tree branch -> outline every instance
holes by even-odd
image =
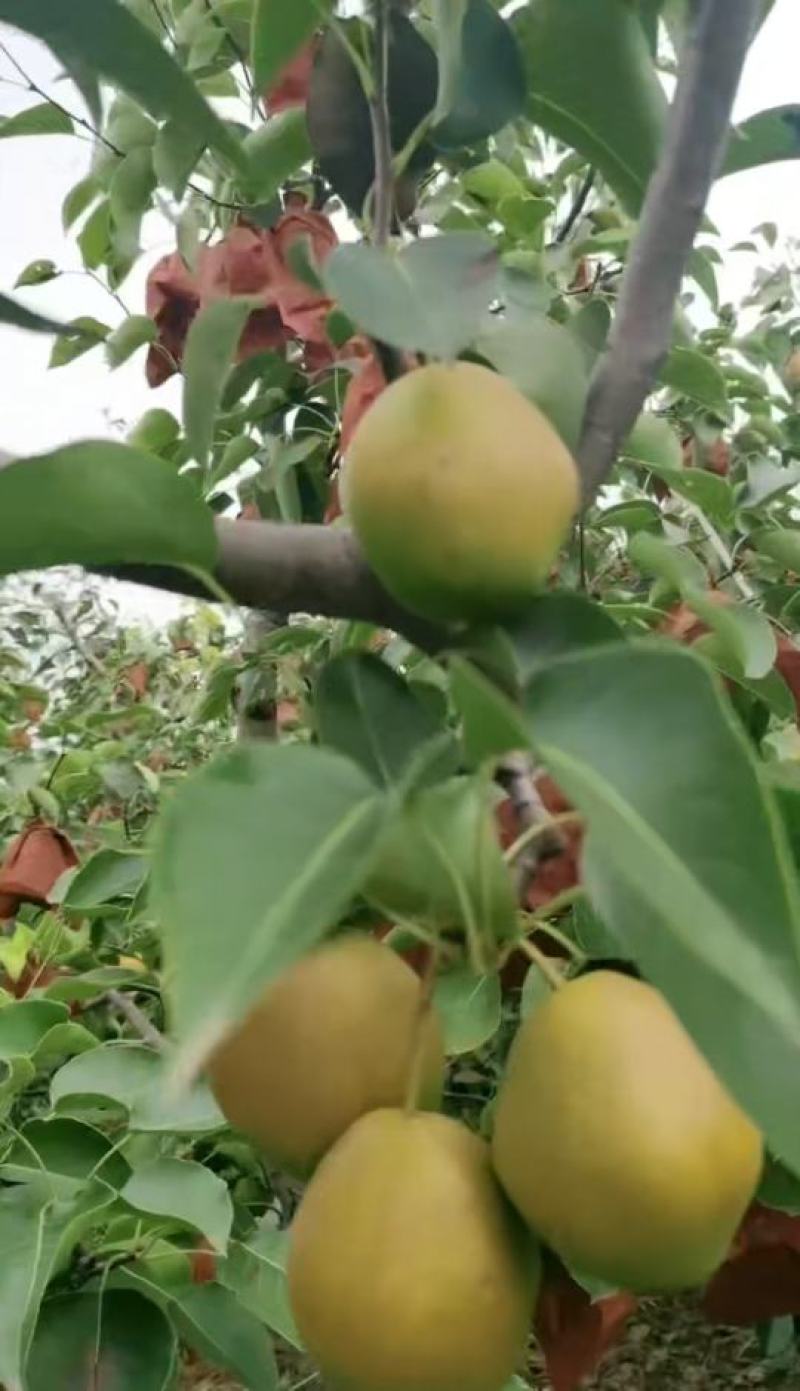
[[[495,772],[495,780],[505,791],[512,805],[519,833],[542,827],[540,833],[527,844],[516,859],[514,869],[519,898],[523,898],[541,860],[564,851],[565,842],[558,827],[543,829],[554,819],[546,807],[537,788],[533,766],[529,754],[512,752],[500,761]]]
[[[394,195],[393,155],[388,100],[389,62],[389,25],[388,0],[374,0],[374,91],[369,100],[369,106],[373,136],[375,175],[373,198],[373,241],[378,246],[385,246],[388,241],[391,229]]]
[[[761,10],[760,0],[697,0],[693,27],[682,54],[680,73],[662,156],[648,188],[637,235],[623,280],[609,344],[592,380],[578,453],[585,502],[589,502],[606,477],[650,390],[670,345],[674,311],[686,263],[700,226],[709,191],[721,161],[729,131],[730,116],[750,38]]]
[[[165,1044],[164,1038],[134,1001],[120,991],[111,989],[107,991],[105,997],[117,1012],[122,1015],[142,1040],[154,1048],[160,1050],[164,1048]]]
[[[301,612],[328,617],[361,620],[394,629],[425,650],[437,650],[445,644],[446,633],[405,610],[388,594],[366,562],[352,533],[343,527],[234,520],[218,517],[215,522],[219,550],[215,577],[236,602],[243,605],[287,614]],[[141,564],[99,568],[99,573],[191,596],[210,598],[201,581],[182,570]]]
[[[569,237],[584,210],[594,185],[596,177],[596,170],[590,166],[579,188],[569,212],[563,224],[556,234],[555,241],[556,245],[563,244]]]

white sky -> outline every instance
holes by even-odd
[[[101,349],[64,368],[47,373],[50,339],[0,327],[0,448],[13,453],[33,453],[79,437],[118,434],[123,422],[130,424],[150,405],[163,404],[179,413],[180,389],[175,380],[153,393],[144,384],[142,350],[113,374],[106,369]],[[60,267],[80,271],[80,257],[74,242],[61,232],[60,209],[65,193],[86,171],[91,147],[68,136],[16,138],[0,142],[0,290],[9,292],[20,270],[34,258],[51,258]],[[709,211],[730,244],[760,222],[774,219],[786,234],[800,235],[800,160],[733,177],[716,186]],[[736,111],[738,120],[764,107],[800,100],[800,8],[795,0],[779,0],[749,57]],[[18,295],[33,307],[65,320],[88,313],[114,326],[122,319],[121,310],[102,289],[78,273]],[[155,216],[146,227],[148,250],[119,292],[132,312],[143,312],[143,284],[148,267],[157,256],[172,248],[171,228]],[[35,42],[0,26],[3,39],[38,82],[47,85],[56,70],[50,55]],[[0,82],[0,114],[10,114],[36,99]],[[68,83],[58,84],[58,97],[74,109],[82,109]],[[13,76],[7,61],[0,54],[0,76]]]

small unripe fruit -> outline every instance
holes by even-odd
[[[458,362],[425,366],[398,379],[377,400],[360,423],[350,447],[343,474],[345,508],[372,567],[398,602],[428,618],[447,621],[493,620],[518,613],[542,585],[554,561],[579,501],[578,473],[572,457],[549,421],[505,378],[483,366]]]
[[[348,936],[322,946],[301,959],[270,985],[245,1019],[215,1051],[208,1068],[213,1093],[228,1121],[253,1139],[274,1162],[298,1174],[307,1174],[342,1133],[366,1111],[403,1104],[417,1050],[421,1048],[421,1105],[435,1107],[439,1104],[443,1071],[443,1047],[438,1017],[432,1012],[420,1019],[420,983],[411,968],[387,947],[367,938]]]

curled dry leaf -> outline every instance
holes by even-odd
[[[265,94],[265,99],[269,112],[273,115],[294,107],[306,105],[319,40],[315,38],[298,52],[295,56],[280,72]]]
[[[594,1371],[605,1353],[618,1341],[630,1316],[638,1303],[633,1295],[621,1292],[593,1301],[588,1293],[574,1281],[554,1259],[548,1266],[537,1305],[535,1317],[535,1331],[546,1361],[547,1373],[554,1391],[576,1391],[582,1381]]]
[[[237,362],[265,350],[282,348],[293,337],[316,349],[321,365],[330,365],[336,353],[327,338],[326,321],[333,303],[294,274],[287,256],[294,241],[307,237],[315,260],[321,264],[339,242],[328,217],[307,207],[305,202],[295,200],[272,229],[259,229],[241,221],[218,243],[201,249],[195,269],[191,272],[177,251],[159,261],[148,277],[145,309],[158,327],[158,338],[149,350],[146,367],[147,383],[156,388],[179,370],[189,328],[198,311],[217,299],[250,295],[264,302],[249,315],[237,351]]]
[[[132,692],[136,700],[141,700],[147,692],[150,679],[150,669],[146,662],[138,662],[120,671],[120,688],[126,688]]]
[[[710,1322],[737,1325],[748,1325],[790,1315],[800,1315],[800,1217],[755,1203],[747,1215],[728,1258],[707,1286],[702,1302],[703,1313]]]

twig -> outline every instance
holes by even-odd
[[[617,312],[606,351],[597,368],[591,384],[578,454],[585,502],[589,502],[612,468],[620,445],[635,422],[669,347],[674,310],[686,263],[698,231],[712,182],[718,170],[728,135],[730,116],[748,46],[761,7],[760,0],[697,0],[694,23],[683,52],[678,83],[661,158],[651,180],[643,208],[639,230],[621,286]]]
[[[125,152],[94,126],[89,120],[65,107],[34,81],[20,65],[6,46],[0,42],[0,50],[24,80],[28,90],[62,113],[66,118],[86,131],[94,139],[120,159],[125,158]],[[192,181],[187,181],[187,187],[215,207],[240,212],[247,211],[247,205],[239,202],[231,202],[220,199]]]
[[[372,89],[365,91],[368,102],[373,139],[374,167],[374,181],[372,193],[372,239],[375,245],[381,247],[388,243],[391,232],[395,208],[395,175],[389,106],[389,43],[390,39],[389,0],[375,0],[374,50],[372,75]],[[401,352],[385,342],[373,339],[374,348],[386,380],[390,384],[404,374],[405,368]]]
[[[594,185],[596,177],[596,169],[590,167],[578,191],[571,208],[563,224],[556,234],[555,239],[555,245],[563,244],[568,238],[583,212]]]
[[[388,100],[389,58],[389,25],[388,0],[375,0],[373,81],[375,90],[368,99],[373,137],[375,175],[373,197],[373,240],[376,246],[386,246],[391,231],[394,197],[393,155]]]
[[[206,7],[216,26],[222,29],[229,47],[234,54],[241,68],[246,88],[252,104],[253,111],[263,119],[266,119],[266,114],[249,69],[246,55],[233,35],[218,14],[215,7],[214,0],[205,0]]]
[[[164,1050],[165,1041],[162,1035],[133,1001],[119,990],[109,989],[106,993],[106,997],[109,1003],[124,1017],[141,1039],[157,1050]]]
[[[510,800],[521,832],[517,842],[521,847],[515,858],[515,872],[519,896],[522,898],[542,859],[550,855],[561,853],[565,847],[563,836],[546,807],[538,791],[529,757],[524,753],[508,754],[497,766],[495,780],[502,786]]]
[[[511,864],[535,841],[547,836],[561,827],[572,824],[581,823],[583,819],[580,813],[576,811],[568,811],[554,815],[547,814],[546,819],[540,822],[535,822],[524,830],[504,853],[504,858],[507,863]]]
[[[160,7],[159,0],[150,0],[150,5],[166,36],[171,42],[175,43],[175,37]]]
[[[65,609],[60,603],[53,603],[53,611],[74,648],[96,675],[105,676],[105,669],[102,663],[83,639],[79,631],[77,623],[73,623]]]

